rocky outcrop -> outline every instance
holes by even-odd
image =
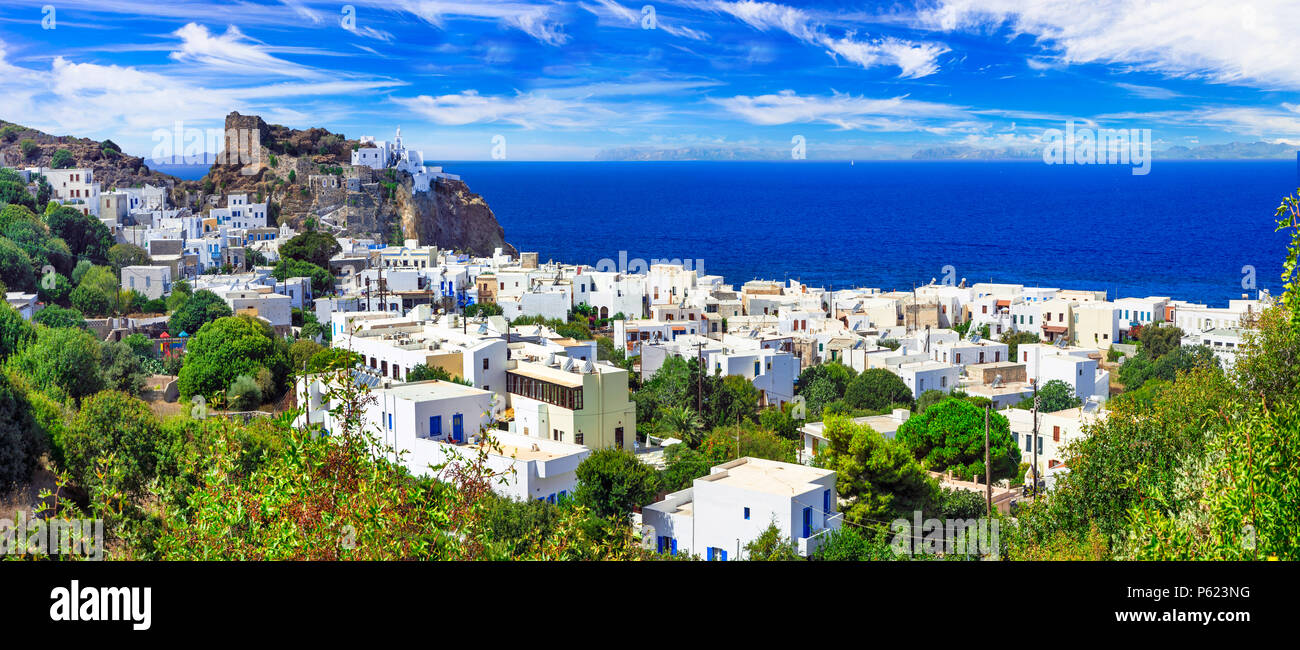
[[[412,192],[411,178],[407,175],[395,193],[394,203],[400,229],[405,238],[418,240],[421,245],[433,244],[442,248],[462,251],[477,255],[491,255],[498,246],[509,254],[517,256],[517,251],[504,240],[504,231],[490,208],[480,195],[472,193],[464,182],[457,180],[443,180],[433,183],[428,192]]]
[[[413,192],[410,175],[389,170],[381,172],[350,164],[352,150],[361,143],[321,128],[298,130],[278,125],[267,125],[260,117],[233,113],[226,117],[227,149],[236,153],[237,164],[213,165],[204,179],[186,185],[200,206],[207,205],[208,193],[247,192],[270,202],[280,221],[299,228],[305,219],[328,216],[352,236],[370,236],[383,242],[403,238],[480,255],[490,255],[498,246],[513,254],[515,249],[505,242],[503,230],[485,201],[460,181],[435,182],[428,192]],[[252,133],[256,133],[260,148],[251,151]]]
[[[60,149],[68,149],[72,159],[71,167],[92,169],[95,180],[106,190],[117,187],[135,187],[151,184],[157,186],[171,186],[180,181],[175,177],[149,169],[144,158],[123,154],[118,146],[110,140],[100,141],[70,136],[55,136],[30,128],[0,120],[0,155],[7,165],[15,167],[51,167],[53,156]],[[32,142],[24,153],[23,142]]]

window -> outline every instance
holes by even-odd
[[[442,435],[441,415],[429,416],[429,437],[438,437]]]
[[[831,489],[827,489],[823,491],[823,511],[826,516],[829,517],[831,512]]]
[[[482,366],[484,370],[488,370],[489,368],[489,358],[484,357],[482,361]]]
[[[575,444],[581,445],[584,444],[584,434],[580,432],[575,434],[574,439]]]
[[[947,386],[947,377],[945,376],[941,376],[941,388]]]
[[[1060,442],[1060,426],[1053,426],[1053,438],[1054,442]]]
[[[745,520],[749,520],[750,518],[750,508],[746,506],[743,510],[743,515]]]
[[[761,361],[754,361],[754,373],[756,376],[761,374]]]

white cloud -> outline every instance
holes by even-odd
[[[556,5],[549,3],[533,3],[513,1],[477,0],[454,2],[439,0],[399,0],[394,7],[408,12],[439,28],[443,27],[445,18],[474,18],[495,20],[506,26],[522,31],[540,42],[554,46],[563,45],[569,41],[569,35],[563,31],[563,24],[553,15]]]
[[[899,67],[901,78],[921,78],[939,71],[938,58],[951,50],[946,45],[939,43],[922,43],[891,37],[866,40],[859,40],[855,31],[847,31],[838,39],[829,34],[826,27],[811,14],[801,9],[775,3],[750,0],[728,2],[717,0],[710,6],[715,10],[728,14],[761,31],[782,30],[800,41],[824,47],[832,57],[841,58],[865,68],[890,65]]]
[[[1245,2],[1223,2],[1216,0],[1093,0],[1084,6],[1073,0],[942,0],[939,6],[920,12],[919,25],[950,31],[983,32],[1006,25],[1014,34],[1032,35],[1056,59],[1067,64],[1091,63],[1120,64],[1129,69],[1157,72],[1168,76],[1273,88],[1300,88],[1300,66],[1295,65],[1294,36],[1300,29],[1300,4],[1291,0],[1249,0]]]
[[[761,125],[777,125],[795,123],[826,123],[848,130],[901,131],[925,131],[937,133],[973,125],[965,108],[951,105],[913,100],[902,97],[875,99],[836,92],[829,96],[800,96],[790,89],[779,93],[756,96],[738,95],[730,98],[709,100],[715,104],[751,123]]]
[[[540,127],[574,128],[591,126],[595,117],[609,117],[613,114],[605,109],[585,104],[577,100],[563,99],[540,93],[520,93],[510,96],[480,95],[476,90],[467,90],[460,93],[437,96],[423,95],[407,98],[393,98],[393,101],[439,125],[458,126],[479,123],[505,122],[529,129]]]
[[[596,4],[584,2],[579,2],[579,6],[598,17],[602,24],[611,24],[624,27],[634,27],[641,30],[644,17],[641,9],[634,10],[621,4],[615,0],[596,0]],[[675,19],[667,19],[656,11],[655,16],[655,29],[662,31],[670,35],[695,40],[705,40],[709,38],[709,34],[677,23]],[[642,3],[641,7],[648,6]]]
[[[270,74],[308,79],[323,78],[323,73],[312,68],[287,61],[271,55],[266,47],[248,38],[235,25],[229,25],[223,35],[212,35],[205,26],[194,23],[189,23],[172,33],[181,40],[177,49],[169,55],[171,59],[181,63],[202,65],[227,72],[260,76]]]
[[[228,86],[228,75],[218,75],[204,83],[194,75],[178,76],[127,66],[80,63],[60,56],[53,59],[48,68],[30,68],[12,64],[6,57],[6,45],[0,40],[0,96],[6,97],[5,119],[51,133],[113,139],[129,151],[146,155],[151,147],[151,134],[155,129],[172,127],[177,120],[194,127],[219,126],[229,110],[259,114],[270,121],[311,114],[320,119],[317,102],[323,97],[370,92],[403,85],[396,81],[381,79],[330,80],[325,82],[295,81],[279,83],[257,83],[239,87]],[[281,103],[292,97],[295,110],[287,110]]]

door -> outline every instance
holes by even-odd
[[[812,519],[811,515],[812,511],[811,507],[804,507],[802,513],[802,537],[807,538],[811,536],[811,523]]]
[[[624,431],[623,427],[617,427],[615,430],[615,443],[618,448],[624,448]]]
[[[453,433],[452,431],[453,439],[458,443],[463,442],[463,418],[462,414],[454,414],[453,417]]]

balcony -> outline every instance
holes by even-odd
[[[798,539],[798,552],[801,557],[807,557],[816,552],[819,547],[829,539],[829,534],[833,531],[837,531],[843,526],[843,513],[836,513],[826,519],[824,527],[814,530],[810,536]]]

